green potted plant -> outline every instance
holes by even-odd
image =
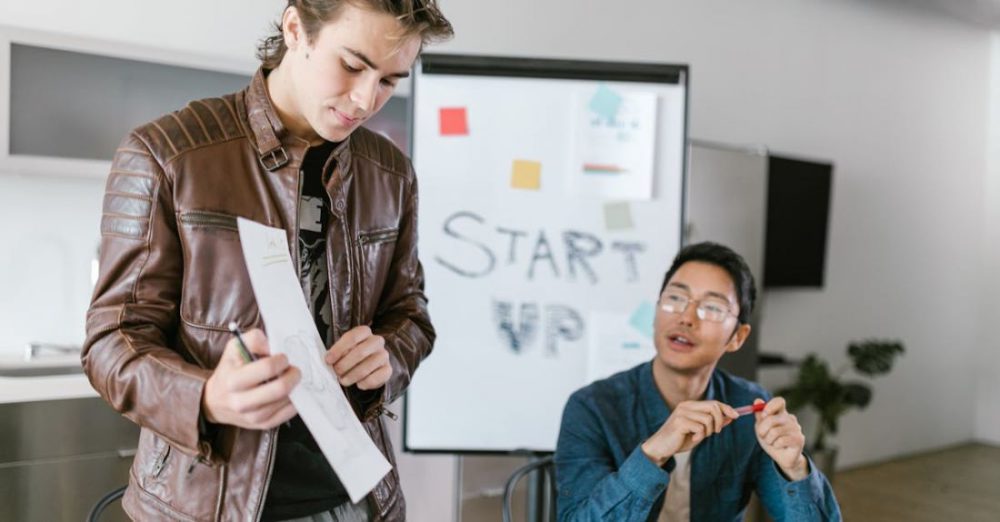
[[[870,378],[888,373],[891,369],[896,357],[904,352],[903,344],[897,340],[870,339],[851,342],[846,349],[851,361],[832,374],[826,362],[811,354],[801,363],[797,379],[794,384],[778,391],[777,394],[785,398],[789,410],[795,411],[807,406],[812,408],[818,415],[818,428],[807,450],[822,472],[832,479],[836,455],[836,448],[828,445],[827,436],[836,434],[840,416],[853,407],[863,409],[870,403],[872,395],[871,387],[861,380],[845,381],[843,377],[849,369]]]

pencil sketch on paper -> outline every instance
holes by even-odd
[[[334,391],[334,387],[340,386],[333,374],[331,368],[325,363],[321,350],[316,349],[309,341],[309,335],[303,331],[285,338],[282,344],[291,364],[299,368],[302,374],[300,385],[311,392],[318,400],[316,401],[322,409],[325,416],[338,431],[347,429],[349,420],[353,414],[347,401],[336,401],[327,394]]]
[[[322,349],[314,344],[315,340],[308,333],[300,331],[283,339],[282,346],[290,364],[299,368],[302,375],[299,385],[322,412],[322,418],[329,422],[329,427],[344,437],[337,443],[331,444],[331,449],[335,454],[335,459],[340,462],[351,462],[364,457],[363,446],[352,443],[351,421],[354,414],[347,400],[337,400],[335,394],[343,391],[336,389],[341,386],[333,373],[332,368],[325,363]]]

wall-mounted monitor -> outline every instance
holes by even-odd
[[[767,288],[794,287],[823,287],[824,281],[833,163],[769,156],[764,273],[763,286]]]

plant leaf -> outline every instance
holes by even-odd
[[[859,373],[872,377],[889,372],[896,357],[904,352],[904,347],[900,341],[870,339],[857,342],[850,342],[848,349],[848,353],[852,360],[855,368]]]
[[[844,386],[843,397],[845,404],[858,407],[860,409],[866,408],[870,401],[872,396],[872,392],[870,387],[862,383],[854,382],[856,383],[850,383]]]

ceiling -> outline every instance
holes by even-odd
[[[1000,0],[904,0],[912,4],[921,4],[973,24],[1000,31]]]

